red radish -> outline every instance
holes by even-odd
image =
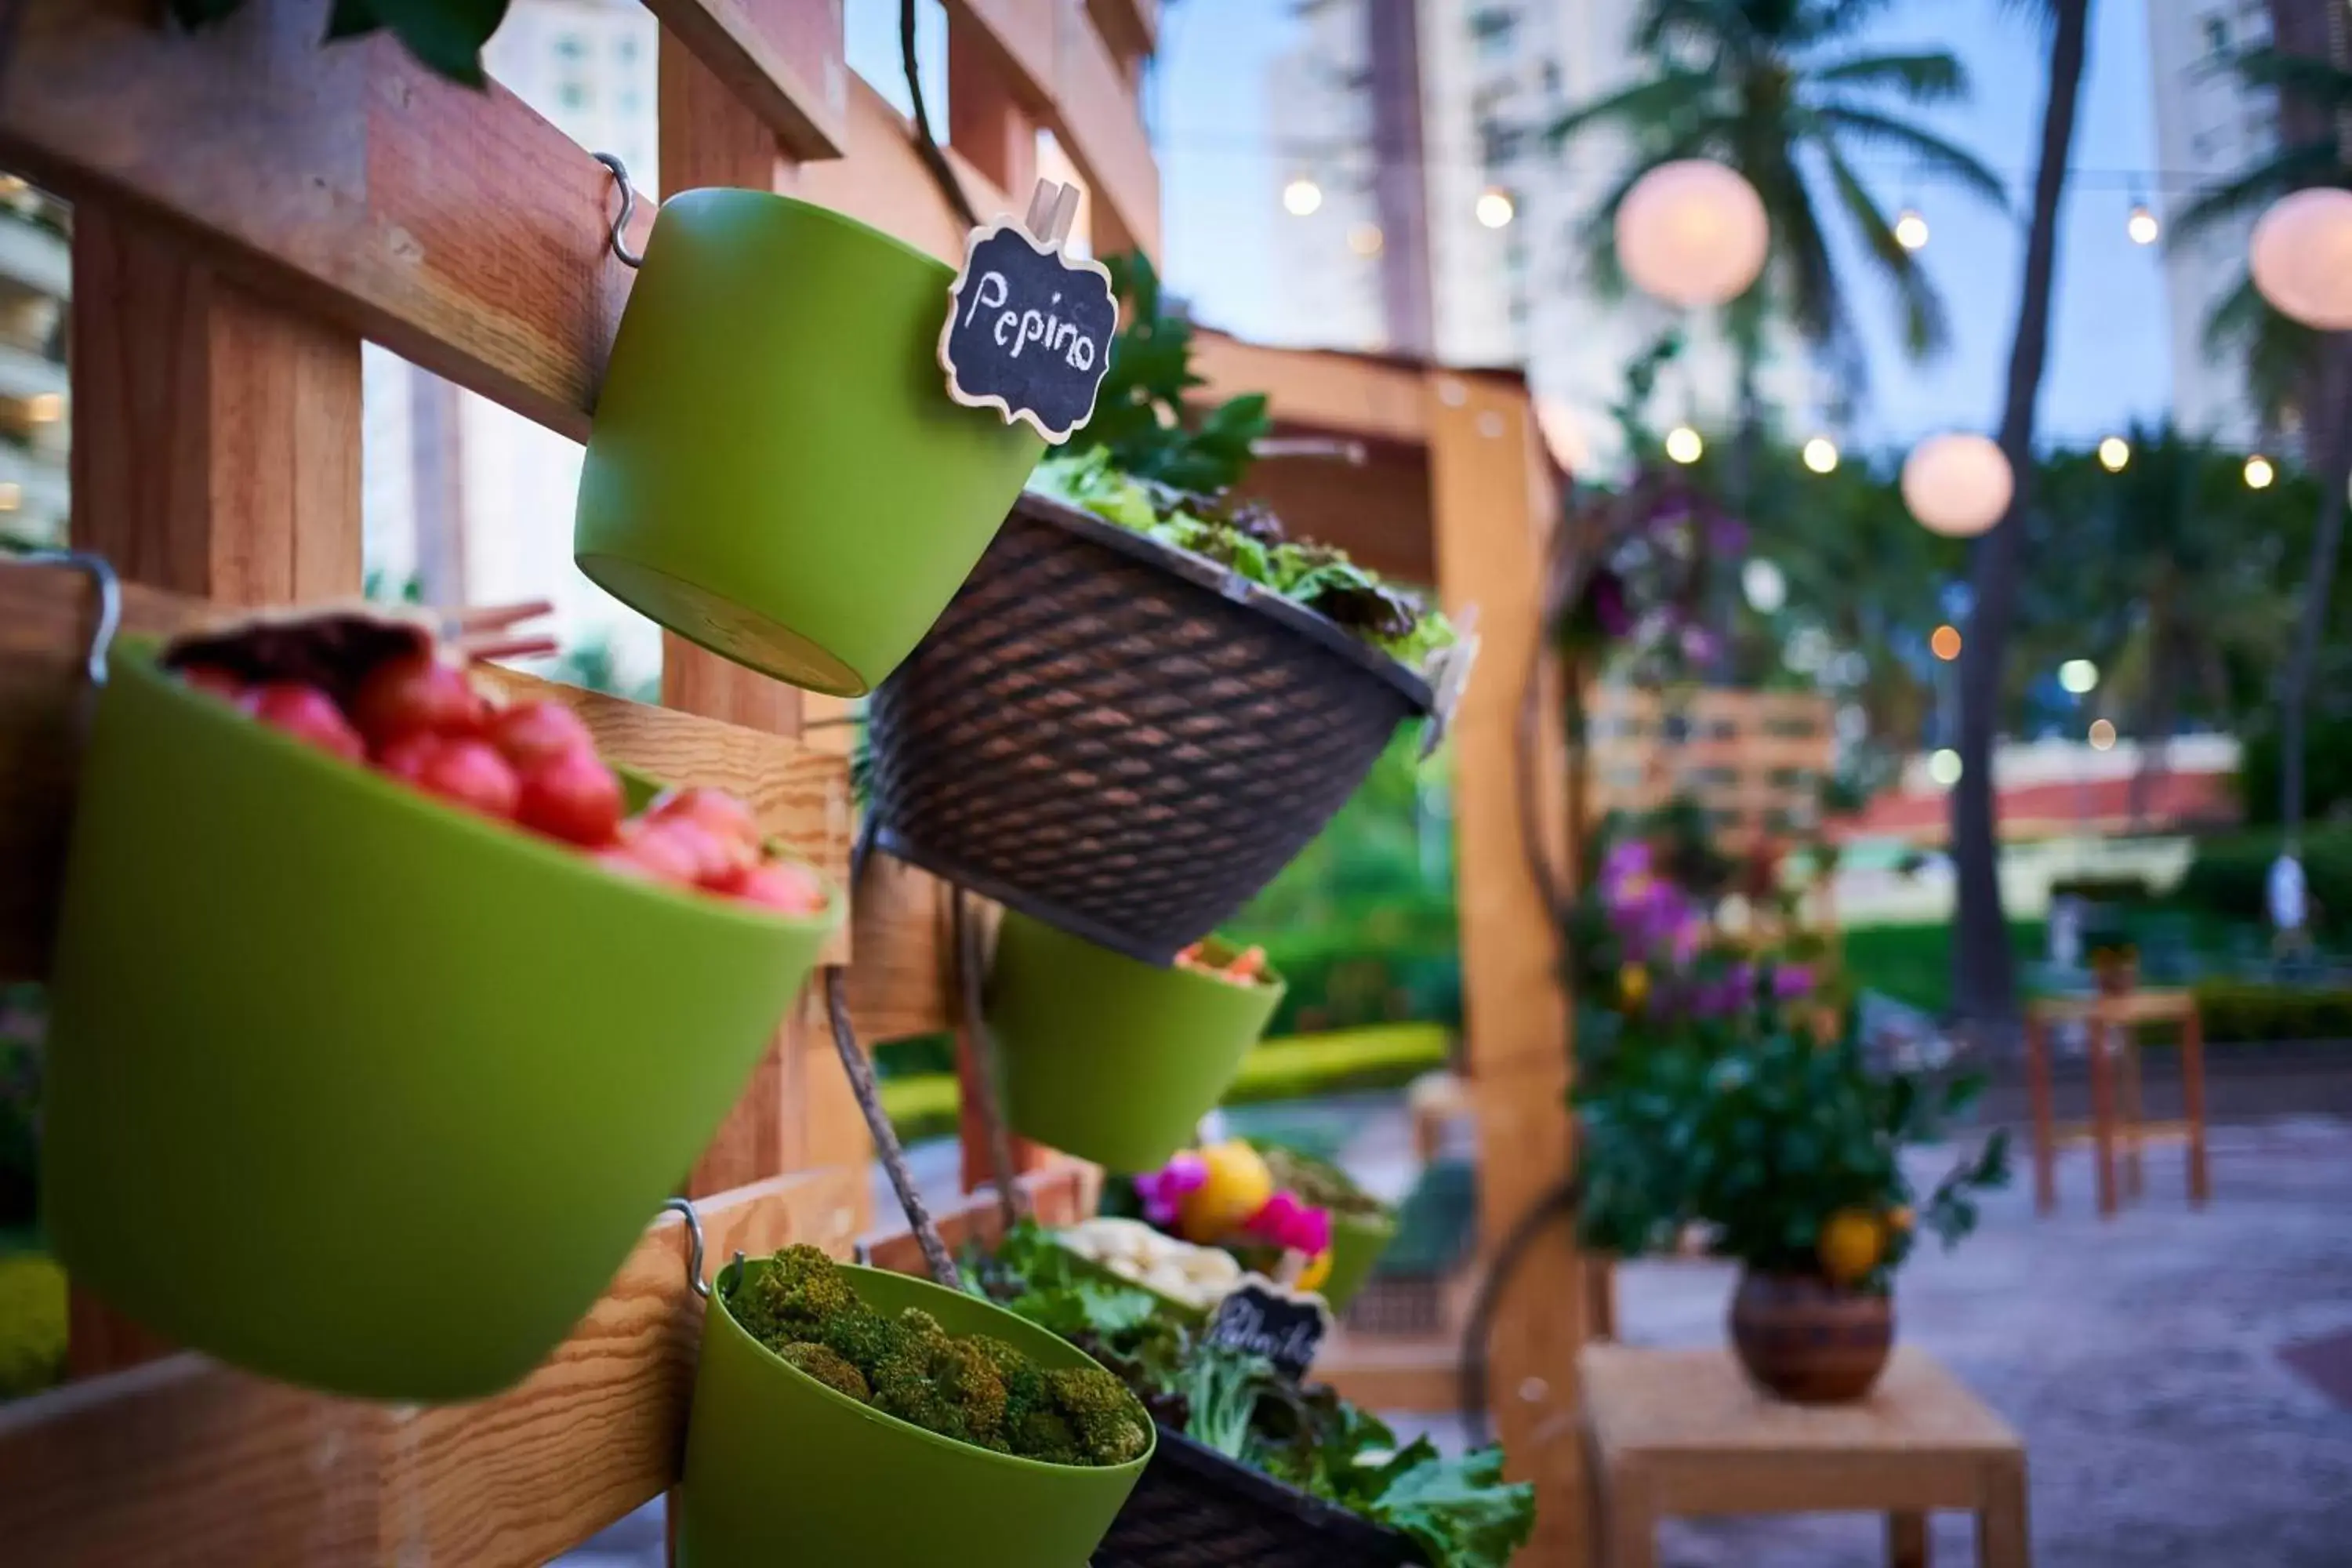
[[[594,753],[593,741],[584,723],[569,709],[557,702],[542,700],[521,704],[495,714],[490,720],[489,739],[511,764],[525,772],[574,752]]]
[[[1231,980],[1246,983],[1256,981],[1265,967],[1266,954],[1261,946],[1252,946],[1231,962],[1224,969],[1224,976]]]
[[[351,705],[351,718],[373,748],[381,749],[406,735],[421,732],[469,737],[480,732],[487,706],[461,669],[424,654],[394,659],[379,666],[363,680]]]
[[[251,710],[257,719],[348,761],[362,762],[365,755],[365,745],[326,691],[300,682],[277,681],[256,688],[251,699]]]
[[[440,751],[445,743],[444,738],[428,732],[418,732],[403,738],[382,749],[376,755],[375,763],[379,770],[413,786],[418,785],[426,762]]]
[[[516,816],[522,825],[571,843],[593,847],[614,842],[622,816],[622,791],[616,777],[590,750],[572,750],[522,768]]]
[[[247,691],[246,682],[228,671],[215,666],[193,665],[181,668],[178,673],[186,685],[232,702],[237,702]]]
[[[625,833],[624,850],[657,879],[680,886],[698,886],[712,847],[705,836],[689,826],[639,823]]]
[[[720,790],[696,786],[663,795],[648,812],[649,818],[664,822],[683,820],[696,824],[723,845],[740,847],[748,861],[758,858],[761,836],[752,812],[743,802]]]
[[[823,912],[827,902],[822,882],[809,869],[785,862],[768,862],[751,868],[734,895],[741,900],[790,914],[810,916]]]
[[[614,846],[591,851],[587,858],[591,862],[614,874],[637,880],[659,880],[657,873],[627,847]]]
[[[496,818],[512,818],[520,789],[514,772],[492,746],[479,740],[444,738],[439,745],[425,754],[415,780],[420,788]]]

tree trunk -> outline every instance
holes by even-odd
[[[2305,810],[2305,741],[2307,701],[2336,574],[2352,474],[2352,334],[2337,334],[2324,345],[2313,414],[2318,416],[2311,457],[2322,489],[2321,510],[2315,532],[2296,637],[2281,684],[2282,825],[2286,845],[2298,849]]]
[[[1974,602],[1962,660],[1958,748],[1964,772],[1952,793],[1951,841],[1957,864],[1958,905],[1954,950],[1955,1002],[1962,1019],[2007,1026],[2016,1016],[2015,977],[1999,883],[1992,762],[2002,666],[2017,589],[2024,517],[2031,502],[2033,423],[2047,353],[2061,205],[2086,55],[2091,0],[2051,0],[2055,19],[2048,89],[2019,315],[2010,367],[2000,442],[2015,477],[2015,490],[2008,514],[1977,548],[1973,574]]]

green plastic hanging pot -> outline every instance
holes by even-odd
[[[529,1373],[591,1306],[734,1101],[843,909],[800,921],[613,875],[571,850],[474,816],[290,739],[163,673],[146,652],[118,651],[98,707],[79,797],[52,985],[42,1191],[47,1235],[70,1276],[169,1339],[273,1377],[353,1395],[437,1402],[488,1394]]]
[[[1318,1289],[1336,1315],[1341,1312],[1360,1290],[1396,1235],[1395,1219],[1386,1215],[1333,1214],[1330,1270]]]
[[[935,353],[955,273],[939,260],[834,210],[764,192],[702,188],[671,197],[657,216],[609,359],[580,484],[573,547],[580,569],[611,594],[672,630],[732,660],[816,691],[855,696],[870,690],[916,646],[979,560],[1045,447],[1034,431],[950,400]]]
[[[999,1047],[1007,1121],[1021,1134],[1124,1173],[1150,1170],[1192,1142],[1197,1122],[1223,1097],[1281,1000],[1285,984],[1269,970],[1255,985],[1241,985],[1184,968],[1152,966],[1008,910],[1000,927],[985,1014]],[[1233,952],[1212,941],[1205,949],[1212,963],[1228,961]]]
[[[767,1568],[779,1563],[872,1568],[1084,1568],[1150,1460],[1150,1450],[1122,1467],[1059,1466],[1003,1455],[928,1432],[835,1391],[773,1355],[737,1322],[725,1302],[736,1268],[709,1294],[678,1505],[679,1562],[693,1568]],[[992,1303],[910,1277],[871,1268],[844,1268],[866,1305],[887,1315],[919,1307],[952,1335],[989,1334],[1008,1341],[1045,1369],[1095,1365],[1076,1346]],[[757,1273],[766,1259],[735,1266]]]

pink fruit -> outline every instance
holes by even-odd
[[[593,741],[585,725],[572,710],[556,702],[542,700],[521,704],[495,714],[490,721],[489,740],[518,770],[529,771],[572,752],[594,753]]]
[[[515,773],[493,747],[480,740],[443,738],[439,745],[425,754],[417,769],[415,784],[425,791],[500,820],[513,818],[520,789]]]
[[[720,790],[697,786],[664,795],[652,808],[648,817],[659,822],[688,821],[699,826],[723,845],[741,847],[749,860],[758,858],[761,836],[755,817],[746,804]]]
[[[828,901],[822,883],[812,870],[785,862],[767,862],[750,869],[733,896],[744,901],[793,915],[811,916],[822,913]]]
[[[351,719],[371,745],[379,750],[407,735],[422,732],[468,737],[478,734],[486,715],[486,704],[461,669],[424,654],[389,661],[376,668],[362,684],[352,703]]]
[[[250,710],[257,719],[346,760],[357,763],[365,759],[365,744],[326,691],[297,681],[267,682],[250,693]]]
[[[546,759],[521,771],[516,816],[522,825],[567,842],[590,847],[611,844],[616,837],[622,815],[622,791],[616,777],[590,750],[575,749]]]
[[[682,825],[667,825],[640,822],[624,830],[624,850],[658,880],[687,888],[698,885],[709,851],[707,837],[696,830],[677,831]]]

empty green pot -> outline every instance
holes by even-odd
[[[936,356],[954,271],[891,237],[824,207],[759,191],[704,188],[677,195],[662,205],[614,344],[582,473],[574,550],[581,570],[616,597],[676,632],[732,660],[818,691],[859,696],[876,685],[917,645],[979,559],[1045,447],[1034,431],[950,400]]]
[[[1396,1236],[1394,1218],[1384,1215],[1333,1215],[1330,1271],[1318,1289],[1336,1315],[1343,1311],[1370,1279],[1372,1269]]]
[[[723,1300],[735,1270],[730,1268],[711,1293],[706,1314],[678,1508],[679,1562],[693,1568],[764,1568],[783,1564],[906,1568],[1084,1568],[1149,1463],[1150,1452],[1115,1468],[1060,1466],[1003,1455],[933,1434],[838,1393],[774,1356],[738,1323]],[[1005,1339],[1045,1369],[1095,1365],[1076,1347],[992,1303],[908,1277],[870,1268],[845,1268],[866,1305],[887,1314],[919,1307],[954,1335],[987,1334]],[[756,1272],[765,1259],[737,1266]]]
[[[143,652],[119,652],[100,703],[79,792],[53,980],[42,1193],[47,1237],[75,1280],[170,1339],[270,1376],[349,1394],[426,1402],[485,1395],[528,1373],[593,1303],[738,1096],[843,908],[801,921],[611,874],[570,849],[467,813],[291,739],[163,673]]]
[[[1257,984],[1244,986],[1179,967],[1154,967],[1008,910],[1002,921],[986,1005],[986,1019],[998,1043],[1007,1120],[1023,1135],[1124,1173],[1152,1170],[1193,1141],[1197,1122],[1225,1092],[1278,1005],[1286,986],[1270,970]],[[1205,948],[1213,963],[1230,960],[1234,952],[1213,941]]]

